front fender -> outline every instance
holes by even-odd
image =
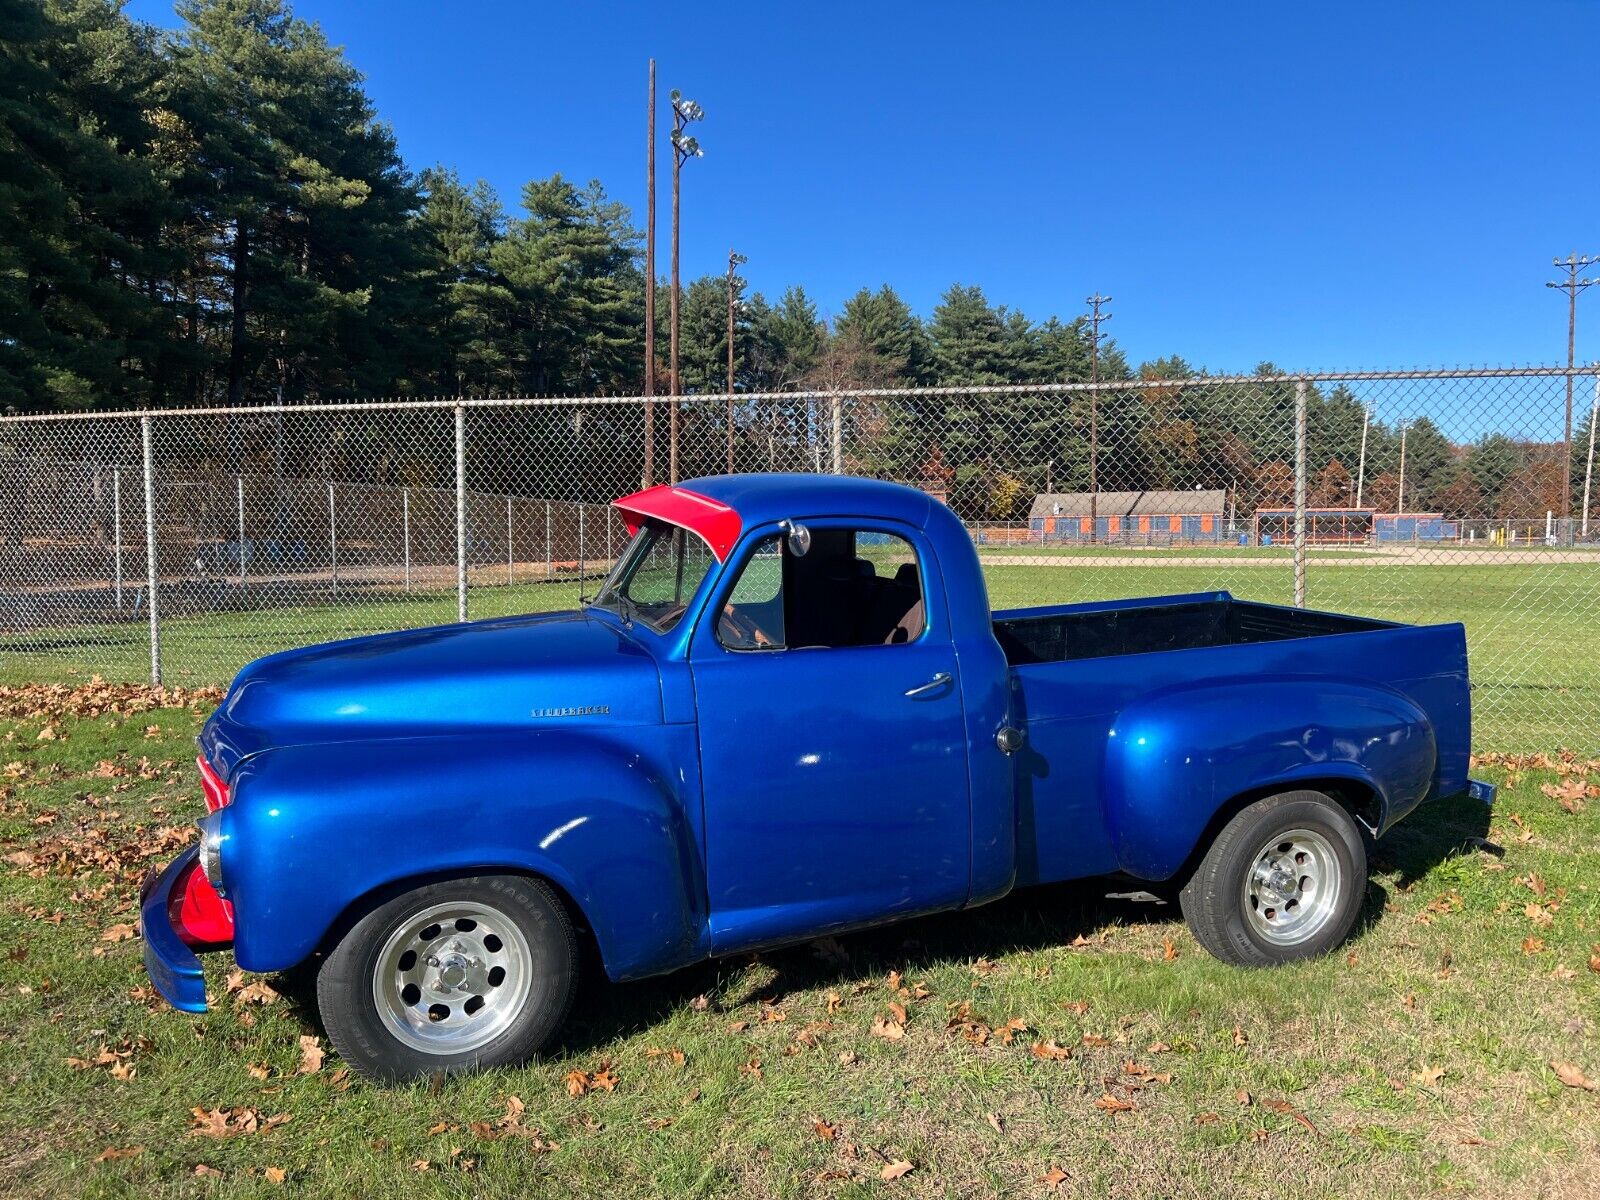
[[[593,728],[537,731],[517,736],[377,740],[276,749],[245,760],[231,781],[235,800],[224,812],[223,879],[236,916],[235,952],[240,966],[253,971],[283,970],[309,957],[348,908],[375,891],[421,876],[495,870],[527,871],[547,878],[571,896],[595,935],[608,974],[618,980],[670,970],[706,954],[703,873],[698,841],[679,796],[699,794],[693,754],[682,754],[681,728],[635,726],[614,732]]]
[[[1379,833],[1426,797],[1439,757],[1432,725],[1421,709],[1403,694],[1366,681],[1320,678],[1266,677],[1243,682],[1197,685],[1142,698],[1119,715],[1108,739],[1104,794],[1105,820],[1120,867],[1137,878],[1170,879],[1189,857],[1222,805],[1244,793],[1316,780],[1343,779],[1372,790],[1379,808]]]

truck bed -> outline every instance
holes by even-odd
[[[1143,828],[1145,843],[1162,840],[1148,831],[1181,824],[1185,811],[1208,812],[1216,797],[1240,794],[1262,781],[1362,770],[1389,781],[1402,780],[1412,799],[1465,789],[1470,741],[1470,706],[1464,633],[1460,625],[1416,626],[1244,601],[1220,592],[995,612],[991,622],[1009,664],[1012,713],[1026,733],[1025,749],[1015,757],[1018,884],[1039,883],[1120,871],[1159,880],[1173,865],[1137,861],[1125,831]],[[1379,711],[1412,706],[1423,715],[1426,729],[1394,737]]]
[[[1394,628],[1393,623],[1373,619],[1303,610],[1235,599],[1226,592],[1011,612],[996,614],[993,628],[1011,666],[1210,647],[1231,646]]]

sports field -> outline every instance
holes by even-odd
[[[1504,749],[1600,748],[1600,562],[1588,561],[1590,553],[1503,552],[1420,555],[1318,547],[1308,561],[1307,606],[1410,622],[1464,622],[1471,648],[1478,744]],[[984,546],[981,552],[993,606],[999,608],[1226,589],[1241,597],[1285,604],[1293,602],[1293,569],[1286,552],[1264,548],[1141,551],[1118,547],[1044,552]],[[442,590],[318,605],[237,610],[163,619],[163,664],[167,683],[224,684],[243,664],[263,654],[312,642],[456,620],[456,594]],[[149,655],[146,625],[133,623],[0,634],[0,682],[147,680]],[[472,587],[469,615],[478,618],[574,607],[581,590],[594,590],[596,581],[561,581]]]

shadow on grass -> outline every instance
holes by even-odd
[[[1407,889],[1449,859],[1477,852],[1489,829],[1491,810],[1488,806],[1464,794],[1425,803],[1387,834],[1378,844],[1372,855],[1371,870],[1375,873],[1398,872],[1397,886]]]
[[[834,938],[702,963],[656,978],[625,984],[608,983],[592,944],[585,948],[580,993],[571,1017],[545,1058],[577,1057],[657,1024],[703,995],[717,1011],[734,1009],[753,1000],[830,987],[842,990],[897,970],[912,978],[933,966],[1064,946],[1109,926],[1137,924],[1166,925],[1183,920],[1178,905],[1114,899],[1106,894],[1139,886],[1126,881],[1099,879],[1029,888],[977,909],[918,918]],[[1489,808],[1464,796],[1426,804],[1381,841],[1371,857],[1373,875],[1398,871],[1397,886],[1406,887],[1452,857],[1477,852],[1473,840],[1487,834]],[[305,1021],[315,1021],[314,970],[304,968],[282,975],[276,982]],[[1373,877],[1352,937],[1359,938],[1383,917],[1390,893]],[[746,966],[756,957],[773,973],[756,988],[744,983]]]

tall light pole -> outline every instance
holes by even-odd
[[[1569,307],[1568,336],[1568,373],[1566,378],[1563,471],[1562,515],[1564,523],[1564,537],[1571,537],[1571,472],[1573,385],[1572,370],[1575,364],[1575,329],[1576,301],[1578,294],[1597,282],[1595,278],[1579,279],[1580,273],[1591,266],[1600,264],[1600,256],[1576,256],[1569,254],[1565,260],[1553,259],[1553,265],[1567,273],[1566,281],[1549,281],[1545,286],[1567,292]]]
[[[1406,511],[1404,503],[1407,436],[1408,428],[1406,423],[1402,422],[1400,429],[1401,434],[1397,504],[1397,514],[1402,514]]]
[[[679,358],[681,166],[689,159],[703,157],[703,152],[696,138],[686,132],[688,124],[703,119],[703,110],[694,101],[684,99],[675,88],[670,94],[674,118],[674,126],[671,136],[673,152],[670,324],[670,367],[671,391],[669,429],[669,481],[675,485],[679,480],[679,399],[681,392]]]
[[[1371,413],[1371,408],[1363,404],[1363,426],[1360,447],[1358,474],[1356,490],[1355,505],[1357,509],[1361,509],[1364,486],[1364,475],[1368,436]]]
[[[727,277],[727,341],[728,347],[727,366],[727,472],[731,475],[734,471],[734,410],[735,364],[735,271],[737,266],[747,262],[748,258],[730,248]]]
[[[1097,472],[1098,442],[1097,414],[1098,401],[1100,325],[1112,317],[1110,312],[1102,313],[1102,306],[1110,303],[1113,298],[1097,293],[1085,300],[1091,307],[1090,326],[1091,356],[1090,437],[1089,488],[1090,492],[1091,522],[1090,536],[1092,541],[1097,534],[1098,482]]]
[[[655,132],[656,100],[656,61],[652,58],[649,63],[647,134],[647,217],[646,250],[645,313],[644,429],[642,486],[648,488],[654,484],[655,304],[656,191]]]

